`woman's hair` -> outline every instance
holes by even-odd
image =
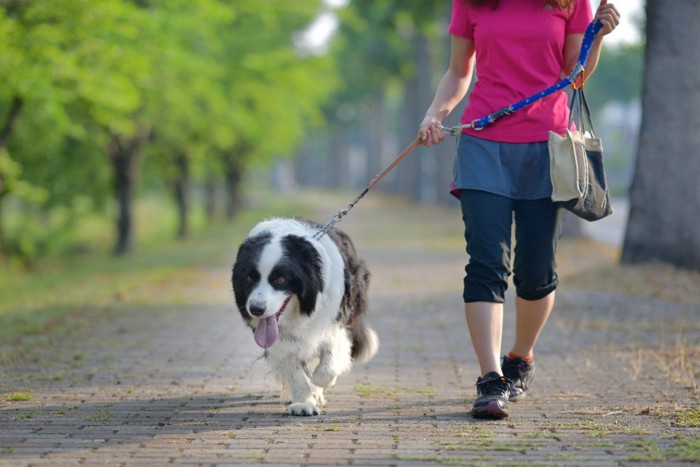
[[[546,3],[553,6],[556,6],[564,10],[568,9],[574,4],[575,0],[542,0]],[[493,7],[493,8],[497,8],[499,4],[499,0],[469,0],[474,6],[478,6],[489,5]]]

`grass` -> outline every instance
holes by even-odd
[[[700,439],[694,436],[678,435],[674,439],[670,447],[666,448],[661,448],[656,440],[639,440],[631,446],[638,451],[633,454],[629,457],[629,461],[638,462],[656,462],[661,464],[665,461],[676,461],[696,463],[700,461]]]
[[[597,293],[618,294],[622,293],[638,297],[681,304],[700,310],[700,272],[682,270],[666,264],[655,263],[632,265],[619,264],[620,247],[602,244],[589,239],[565,239],[561,242],[559,267],[563,290],[593,291]],[[662,325],[658,328],[660,346],[638,348],[630,361],[630,369],[636,377],[640,377],[646,372],[655,371],[672,384],[688,387],[696,399],[700,397],[700,391],[697,380],[700,370],[697,362],[700,357],[700,348],[697,338],[699,328],[697,322],[686,320],[673,326]],[[612,325],[608,319],[597,323],[604,329]]]
[[[688,462],[700,462],[700,438],[693,436],[679,436],[674,442],[671,448],[666,453],[668,457]]]
[[[31,419],[38,415],[40,413],[39,409],[34,409],[30,410],[24,411],[10,418],[10,420],[14,422],[19,421]]]
[[[638,440],[632,444],[632,447],[641,451],[630,456],[630,460],[635,461],[646,461],[644,462],[654,461],[658,462],[664,460],[665,456],[662,450],[654,440]]]
[[[619,264],[620,248],[613,245],[602,244],[589,239],[565,239],[561,244],[558,262],[560,275],[565,277],[564,287],[610,293],[624,293],[656,299],[667,300],[677,303],[700,306],[700,272],[682,270],[666,264],[655,263],[631,265],[623,265]]]
[[[675,424],[680,427],[700,427],[700,408],[695,408],[680,412],[676,417]]]
[[[96,423],[100,423],[113,420],[112,419],[112,413],[108,411],[98,411],[98,412],[89,416],[85,418],[85,421]]]
[[[23,390],[9,393],[5,395],[4,399],[9,402],[30,401],[34,399],[34,393],[30,390]]]
[[[432,454],[394,454],[392,458],[400,461],[411,462],[426,462],[439,465],[462,465],[464,461],[461,457]]]
[[[392,394],[394,392],[388,388],[384,386],[379,386],[373,385],[369,383],[361,383],[353,386],[353,391],[363,398],[367,398],[386,397]]]
[[[560,422],[551,424],[542,424],[543,432],[551,433],[568,432],[579,432],[584,433],[591,438],[602,439],[614,434],[619,434],[639,436],[648,435],[652,433],[642,428],[625,426],[612,422],[603,422],[591,419],[582,419],[564,423]]]

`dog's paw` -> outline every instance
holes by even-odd
[[[289,415],[302,416],[310,416],[319,415],[321,411],[319,407],[315,404],[311,402],[301,402],[297,403],[293,403],[289,406],[288,411]]]
[[[327,366],[319,365],[314,372],[312,376],[312,382],[316,385],[323,388],[328,388],[334,386],[337,380],[338,375],[333,369]]]

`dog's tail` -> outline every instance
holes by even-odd
[[[379,347],[379,340],[375,331],[365,324],[360,321],[360,322],[352,326],[352,357],[355,362],[360,363],[366,362],[373,358],[377,352]]]

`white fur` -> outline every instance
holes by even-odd
[[[324,287],[318,295],[313,313],[309,316],[300,312],[299,301],[296,296],[292,296],[278,321],[279,337],[272,346],[265,350],[266,359],[275,377],[291,397],[291,404],[287,411],[293,415],[318,415],[325,402],[323,390],[334,385],[338,377],[349,372],[352,366],[351,350],[352,342],[348,330],[336,321],[345,289],[344,282],[344,260],[334,241],[327,235],[318,240],[312,238],[316,231],[314,226],[291,219],[272,219],[260,223],[250,231],[248,238],[264,233],[272,233],[273,239],[263,247],[257,266],[262,278],[250,294],[246,306],[247,310],[256,305],[264,307],[266,311],[262,317],[272,316],[281,308],[288,297],[286,293],[275,289],[265,279],[283,257],[282,238],[290,234],[306,237],[321,257],[322,273]],[[377,349],[379,340],[371,329],[371,346],[362,356],[363,362],[372,357]],[[250,322],[253,327],[257,327],[258,318],[253,317]]]

